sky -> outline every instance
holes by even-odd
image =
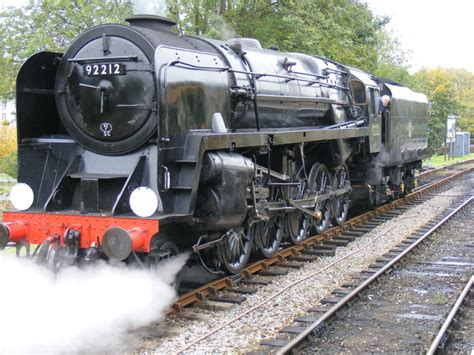
[[[474,73],[474,47],[473,43],[474,31],[473,26],[474,0],[359,0],[366,2],[376,15],[388,15],[391,19],[388,28],[394,31],[404,49],[411,51],[411,73],[422,67],[433,68],[438,66],[464,68]],[[28,0],[0,0],[0,6],[25,4]]]
[[[412,72],[422,67],[433,68],[438,66],[464,68],[474,73],[474,31],[473,26],[474,0],[469,0],[364,0],[376,15],[388,15],[391,19],[388,28],[394,31],[404,49],[411,51]]]

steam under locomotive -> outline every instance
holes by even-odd
[[[414,187],[414,171],[426,155],[428,105],[426,97],[398,84],[324,58],[263,48],[255,39],[236,39],[225,41],[177,35],[171,31],[174,23],[166,18],[142,15],[128,18],[129,26],[113,24],[96,27],[79,36],[65,53],[41,52],[34,55],[22,66],[17,79],[18,183],[12,191],[11,200],[17,211],[4,213],[4,223],[0,225],[0,249],[10,244],[56,269],[65,264],[87,263],[99,259],[109,259],[151,265],[184,249],[192,249],[206,268],[236,273],[245,266],[252,252],[267,257],[273,255],[282,243],[298,244],[310,235],[346,221],[350,205],[377,205],[402,195]],[[391,96],[390,114],[382,117],[377,104],[381,95]]]

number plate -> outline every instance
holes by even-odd
[[[125,65],[118,63],[108,63],[94,64],[90,64],[84,64],[83,66],[84,74],[88,76],[100,76],[121,75],[125,75]]]

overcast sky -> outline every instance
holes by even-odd
[[[404,49],[410,50],[412,54],[411,61],[413,72],[421,67],[432,68],[438,66],[464,68],[474,73],[474,0],[360,0],[366,2],[376,15],[388,15],[391,19],[389,27],[395,31]],[[27,0],[0,0],[1,6],[27,3]]]
[[[376,15],[387,15],[392,18],[388,27],[395,31],[403,47],[412,51],[412,71],[424,67],[432,68],[439,66],[464,68],[474,73],[474,16],[474,0],[468,0],[374,0],[365,0]]]

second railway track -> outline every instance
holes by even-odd
[[[430,340],[434,338],[444,319],[474,271],[474,241],[470,222],[474,214],[473,196],[458,204],[458,200],[452,208],[402,242],[398,248],[391,251],[381,258],[355,281],[358,286],[350,290],[338,302],[296,337],[291,340],[276,352],[280,354],[297,351],[303,353],[330,353],[347,351],[360,352],[427,352],[430,346]],[[380,276],[390,271],[389,278],[380,280]],[[306,339],[310,344],[302,348],[298,346]],[[349,309],[342,306],[351,304],[354,300],[358,300]],[[429,243],[421,244],[427,238],[431,238]],[[328,323],[335,315],[336,321]],[[322,334],[321,338],[315,337],[316,333]]]

